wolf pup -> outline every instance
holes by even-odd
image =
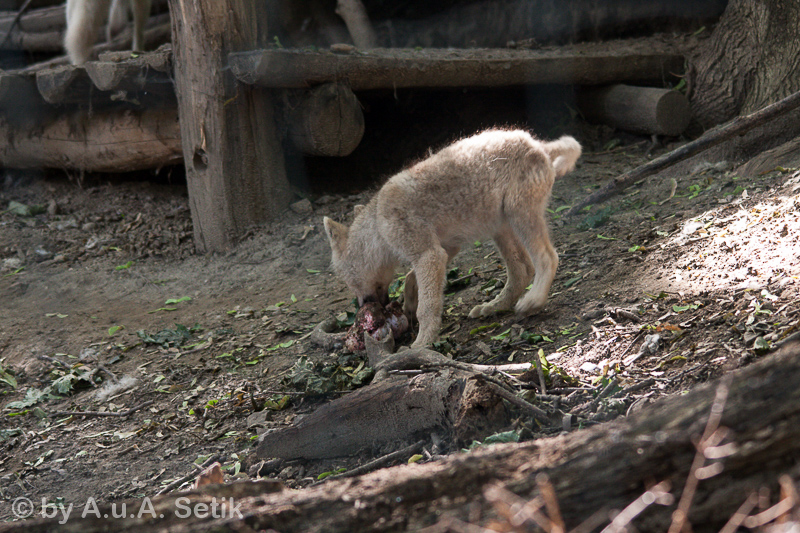
[[[410,314],[416,312],[420,332],[411,347],[423,347],[435,341],[440,330],[447,262],[465,245],[470,245],[477,239],[493,238],[502,255],[508,272],[507,283],[495,299],[472,309],[469,316],[474,318],[512,309],[523,316],[544,305],[558,265],[558,257],[550,241],[545,212],[555,178],[572,170],[581,153],[581,146],[573,137],[565,136],[553,142],[540,141],[524,131],[489,130],[457,142],[390,178],[366,206],[359,206],[350,228],[325,217],[323,223],[331,246],[333,269],[356,295],[359,305],[369,301],[388,302],[388,289],[398,263],[407,262],[413,266],[406,279],[404,310]],[[530,291],[521,296],[532,278]]]
[[[143,50],[144,42],[143,36],[145,23],[149,17],[151,6],[151,0],[67,0],[66,12],[67,16],[67,28],[64,45],[71,62],[76,65],[81,65],[89,59],[92,47],[96,40],[97,34],[108,16],[106,36],[109,42],[113,36],[124,28],[128,19],[127,8],[131,9],[133,16],[133,31],[132,50],[139,52]]]

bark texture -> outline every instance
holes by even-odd
[[[700,46],[693,61],[693,86],[692,109],[701,126],[708,128],[739,115],[752,112],[800,90],[800,3],[782,0],[731,0],[711,37]]]
[[[275,126],[272,95],[266,90],[238,85],[227,67],[228,53],[264,47],[267,43],[265,3],[242,0],[170,0],[174,54],[174,70],[184,156],[196,245],[200,251],[219,251],[231,248],[248,227],[270,220],[287,206],[291,195],[285,173],[282,150]]]
[[[176,109],[165,108],[156,110],[95,112],[77,111],[45,122],[14,124],[0,117],[0,166],[12,168],[61,168],[99,172],[129,172],[155,168],[180,163],[182,159],[180,131]]]

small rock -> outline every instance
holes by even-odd
[[[593,373],[599,370],[599,366],[591,362],[586,361],[588,362],[583,363],[579,368],[581,371],[589,373]]]
[[[55,199],[51,199],[49,203],[47,209],[47,211],[48,215],[53,216],[59,214],[60,210],[59,206]]]
[[[40,262],[51,259],[53,257],[53,253],[41,247],[34,248],[34,258],[36,262]]]
[[[292,211],[298,214],[304,215],[313,214],[313,207],[309,199],[303,199],[294,203],[289,206]]]
[[[0,269],[0,271],[14,271],[22,267],[24,264],[22,260],[16,257],[12,257],[2,260],[2,266]]]
[[[66,261],[66,256],[63,254],[58,254],[53,257],[53,261],[57,263],[61,263]]]
[[[327,205],[332,203],[336,201],[336,197],[329,195],[323,195],[317,199],[315,203],[318,205]]]
[[[346,54],[350,54],[356,50],[355,46],[345,43],[335,43],[330,45],[330,51],[334,53]]]
[[[94,222],[87,222],[82,225],[81,228],[83,231],[90,232],[94,231],[98,225]]]

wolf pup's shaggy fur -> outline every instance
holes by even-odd
[[[143,52],[144,40],[144,26],[151,11],[151,0],[67,0],[66,14],[67,18],[67,28],[64,45],[71,62],[76,65],[81,65],[89,59],[92,47],[96,40],[97,33],[108,18],[106,37],[110,41],[113,36],[124,29],[128,19],[128,8],[133,13],[133,28],[132,51]]]
[[[527,315],[544,305],[558,265],[558,257],[550,241],[545,214],[554,179],[572,170],[581,153],[581,146],[573,137],[565,136],[553,142],[539,141],[524,131],[490,130],[457,142],[390,178],[367,205],[358,208],[352,226],[348,227],[325,217],[324,225],[332,250],[332,262],[335,272],[355,294],[360,305],[368,301],[387,302],[389,285],[399,262],[409,262],[413,269],[406,278],[404,311],[416,314],[419,321],[419,333],[412,347],[423,347],[436,340],[440,328],[447,263],[463,246],[488,237],[495,241],[505,261],[508,273],[507,283],[495,299],[472,309],[469,316],[475,318],[510,309],[521,315]],[[532,278],[533,282],[529,292],[522,294]]]

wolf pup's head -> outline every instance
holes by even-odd
[[[393,278],[394,270],[393,265],[388,265],[375,245],[376,235],[371,235],[369,230],[358,231],[357,220],[351,229],[326,217],[323,221],[325,230],[331,246],[332,254],[332,263],[335,274],[354,292],[360,306],[367,302],[378,302],[385,307],[389,301],[388,288]]]

